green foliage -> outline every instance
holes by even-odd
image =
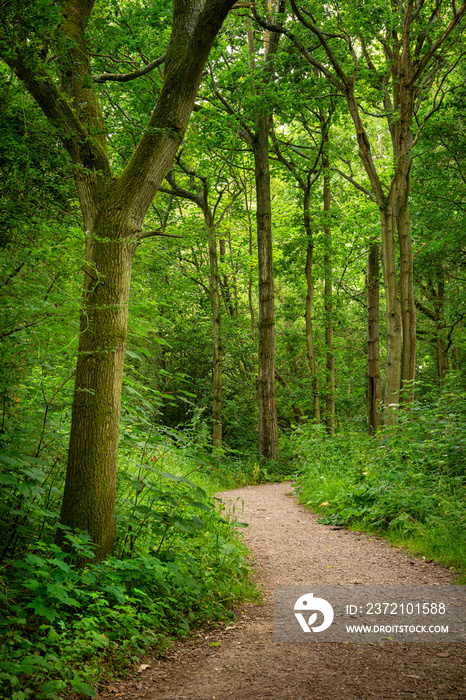
[[[390,431],[383,431],[374,439],[353,431],[344,432],[329,440],[315,426],[301,430],[298,439],[304,466],[296,480],[300,500],[321,514],[321,522],[326,524],[347,525],[382,534],[409,547],[415,551],[466,571],[466,510],[465,506],[466,466],[466,393],[452,380],[448,388],[431,404],[416,403],[408,410],[400,412],[398,427]]]
[[[67,534],[66,539],[74,554],[66,554],[54,544],[38,541],[19,556],[2,567],[0,598],[3,610],[0,626],[0,692],[3,698],[58,698],[65,692],[78,692],[94,698],[97,684],[109,674],[121,673],[149,648],[162,649],[172,637],[186,634],[190,628],[214,619],[231,619],[231,606],[243,598],[256,595],[249,582],[249,566],[245,557],[246,550],[232,530],[237,519],[225,516],[200,488],[184,477],[159,473],[155,486],[147,481],[144,487],[151,497],[127,503],[126,511],[119,514],[121,556],[84,569],[75,568],[73,561],[76,556],[92,557],[92,548],[88,536]],[[141,481],[124,479],[126,491],[140,493]]]
[[[305,344],[305,266],[308,236],[303,224],[303,196],[295,177],[272,154],[273,236],[276,289],[276,359],[282,382],[277,382],[280,462],[262,462],[257,453],[257,344],[258,304],[253,161],[239,136],[239,126],[252,127],[259,107],[274,111],[274,130],[286,159],[293,159],[300,176],[317,175],[309,205],[313,240],[314,344],[323,406],[325,390],[325,311],[323,301],[324,249],[321,178],[318,174],[320,115],[332,93],[323,75],[314,75],[288,40],[273,59],[273,80],[261,89],[265,34],[254,25],[255,69],[249,53],[248,28],[241,13],[232,12],[217,40],[182,150],[189,171],[175,172],[181,185],[198,191],[191,169],[206,176],[223,250],[220,254],[223,362],[223,448],[211,456],[212,342],[208,244],[203,216],[192,203],[159,193],[144,222],[144,231],[162,230],[176,238],[149,238],[138,249],[134,268],[122,406],[116,523],[116,556],[83,571],[74,566],[75,556],[93,557],[86,535],[67,533],[71,556],[53,545],[63,485],[75,363],[83,243],[71,168],[58,144],[58,135],[8,70],[0,67],[0,533],[0,597],[3,615],[0,625],[0,694],[13,698],[57,698],[71,692],[92,696],[105,674],[119,673],[149,647],[162,648],[168,638],[213,618],[228,618],[232,603],[252,594],[243,547],[211,495],[217,490],[287,478],[297,459],[303,466],[297,483],[303,502],[322,513],[323,521],[367,528],[407,543],[425,555],[464,569],[466,425],[465,393],[454,382],[438,394],[437,354],[441,340],[452,364],[464,373],[464,152],[464,66],[460,63],[438,87],[444,103],[422,130],[412,172],[412,230],[415,243],[415,287],[418,306],[419,373],[434,385],[417,387],[422,400],[400,414],[398,427],[371,440],[357,431],[365,420],[365,265],[368,243],[378,239],[380,226],[377,207],[362,193],[370,187],[359,162],[354,127],[337,100],[329,149],[332,171],[333,308],[337,417],[349,430],[327,440],[321,427],[299,424],[312,413],[312,391]],[[359,63],[357,87],[368,137],[380,146],[377,167],[386,186],[393,175],[389,131],[381,125],[380,96],[388,73],[375,39],[380,29],[399,30],[400,14],[384,1],[343,3],[337,12],[319,3],[308,3],[309,12],[327,32],[336,56],[352,74],[354,67],[347,40],[354,33],[353,50],[360,55],[363,38],[375,68]],[[93,73],[125,73],[141,67],[163,53],[171,31],[172,2],[97,0],[87,30]],[[145,128],[161,86],[162,67],[134,81],[96,84],[109,134],[108,146],[114,172],[121,172]],[[51,71],[62,47],[56,42],[57,2],[42,0],[35,3],[9,2],[0,11],[12,42],[19,40],[21,22],[26,22],[31,53],[37,46]],[[433,36],[445,26],[443,8],[428,33],[421,12],[411,37]],[[282,19],[304,41],[307,33],[288,15]],[[226,110],[213,93],[210,70],[224,99],[233,108]],[[312,45],[313,55],[325,61],[321,47]],[[433,105],[420,99],[421,115]],[[347,178],[355,179],[362,187],[356,191]]]

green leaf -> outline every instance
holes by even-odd
[[[97,697],[97,692],[90,686],[84,682],[79,679],[75,678],[72,683],[72,690],[83,694],[89,697]]]

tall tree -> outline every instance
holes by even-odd
[[[310,65],[318,69],[344,98],[355,128],[360,156],[379,207],[382,233],[382,256],[387,318],[387,361],[385,394],[386,420],[389,424],[396,420],[396,412],[391,409],[399,403],[401,388],[411,386],[415,368],[415,320],[409,208],[410,175],[414,146],[426,121],[442,100],[442,88],[444,77],[456,64],[459,58],[450,52],[453,39],[458,37],[466,10],[466,2],[459,7],[439,0],[433,8],[422,0],[395,4],[382,0],[364,14],[349,2],[332,6],[330,12],[313,2],[301,3],[291,0],[293,11],[299,23],[294,33],[288,26],[280,26],[264,21],[254,9],[255,18],[270,31],[281,31],[286,34]],[[385,173],[378,171],[367,125],[367,115],[375,112],[376,116],[386,119],[392,148],[393,167],[388,188],[384,184]],[[299,26],[310,32],[313,43],[310,47]],[[433,90],[435,96],[429,110],[423,104]],[[373,24],[374,11],[377,15],[380,29],[374,33]],[[399,245],[400,267],[398,272],[395,238]],[[415,134],[413,128],[415,114],[417,119]],[[437,88],[432,90],[437,78]]]
[[[314,296],[315,290],[313,269],[314,265],[314,252],[315,244],[313,227],[310,214],[312,188],[320,175],[322,148],[322,142],[318,143],[303,113],[298,118],[306,131],[306,136],[314,142],[315,152],[310,155],[300,148],[298,143],[293,144],[288,137],[284,143],[273,128],[271,133],[275,155],[278,159],[293,176],[302,193],[303,223],[306,236],[306,258],[304,271],[306,282],[305,327],[307,360],[311,378],[313,410],[313,418],[315,422],[320,423],[321,417],[319,387],[314,339],[313,318]]]
[[[274,32],[265,35],[263,60],[260,67],[254,57],[254,44],[251,29],[248,33],[248,49],[249,65],[254,77],[255,107],[252,125],[240,116],[218,88],[212,72],[212,79],[215,93],[228,113],[239,118],[240,123],[239,134],[248,145],[253,155],[254,163],[256,198],[256,221],[259,273],[259,317],[258,332],[259,352],[258,375],[259,431],[259,454],[266,459],[276,459],[278,455],[278,431],[275,386],[275,314],[272,236],[272,215],[269,160],[269,134],[272,124],[272,110],[265,97],[267,87],[273,82],[274,68],[274,60],[279,48],[280,33]],[[283,12],[285,1],[280,0],[277,10],[278,14]],[[241,7],[249,7],[251,3],[239,3]]]
[[[326,358],[326,402],[325,421],[327,432],[330,436],[334,436],[335,432],[335,362],[333,332],[333,267],[332,244],[332,231],[330,218],[331,210],[331,179],[329,149],[329,141],[330,120],[325,118],[322,110],[320,110],[323,149],[322,156],[323,184],[323,209],[324,221],[323,225],[324,241],[324,291]]]
[[[86,529],[97,547],[96,556],[100,559],[113,551],[114,516],[121,386],[126,342],[128,305],[133,258],[137,247],[146,234],[141,231],[145,215],[176,153],[186,128],[206,61],[215,38],[234,0],[174,0],[171,36],[164,59],[163,83],[146,129],[122,173],[115,177],[107,148],[107,131],[91,68],[92,47],[87,46],[86,31],[94,6],[94,0],[69,0],[59,4],[48,0],[23,12],[23,2],[14,2],[1,6],[0,55],[21,81],[53,125],[71,161],[86,234],[86,262],[67,474],[61,514],[62,527]],[[145,70],[153,69],[163,61],[155,60]],[[140,70],[126,76],[127,80],[138,77]]]
[[[189,189],[180,185],[176,178],[176,174],[174,170],[169,173],[166,179],[171,188],[161,187],[161,191],[166,192],[174,196],[192,201],[201,209],[208,237],[209,261],[209,294],[212,313],[213,333],[213,377],[212,440],[214,452],[218,452],[222,445],[222,395],[223,391],[222,380],[223,349],[221,329],[220,281],[218,251],[218,227],[239,194],[239,190],[228,191],[228,186],[221,187],[221,181],[223,177],[222,162],[215,176],[213,197],[209,185],[209,180],[207,176],[187,167],[179,154],[176,158],[178,170],[182,175],[188,176],[191,185]],[[230,195],[226,203],[222,202],[226,193]],[[196,190],[194,185],[196,180],[201,184]]]

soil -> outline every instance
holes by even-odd
[[[257,581],[263,592],[263,604],[243,606],[234,622],[206,631],[194,632],[187,641],[179,642],[160,659],[145,657],[132,679],[111,685],[99,697],[103,699],[190,700],[320,700],[360,699],[393,700],[401,698],[429,700],[457,700],[466,698],[466,645],[461,643],[399,643],[387,641],[376,643],[275,643],[273,639],[273,585],[336,584],[453,584],[453,573],[438,564],[414,557],[374,537],[317,523],[317,516],[304,510],[290,494],[292,487],[290,482],[242,488],[220,494],[225,502],[248,527],[241,530],[254,556]]]

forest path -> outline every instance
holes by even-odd
[[[144,698],[151,700],[321,700],[361,699],[390,700],[397,698],[451,700],[466,698],[466,672],[465,645],[438,643],[294,643],[278,644],[273,641],[273,585],[329,584],[447,584],[453,581],[452,573],[435,563],[427,563],[370,536],[319,524],[316,515],[305,510],[290,495],[290,482],[242,488],[220,494],[229,508],[234,508],[238,519],[249,524],[243,531],[245,540],[255,557],[258,582],[264,594],[263,606],[243,606],[240,618],[227,627],[207,633],[194,633],[188,641],[179,643],[160,660],[149,658],[143,660],[150,666],[132,680],[109,689],[101,698]]]

